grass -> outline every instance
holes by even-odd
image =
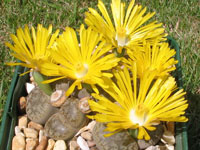
[[[157,15],[153,18],[163,23],[166,30],[169,34],[176,39],[180,46],[181,50],[182,71],[183,71],[184,88],[187,92],[190,106],[188,110],[188,115],[190,119],[188,126],[189,144],[191,149],[199,148],[200,139],[198,132],[200,133],[200,93],[200,51],[199,53],[200,45],[200,4],[199,0],[136,0],[136,3],[146,6],[148,11],[155,11]],[[10,0],[2,0],[0,6],[0,78],[0,111],[1,113],[4,106],[14,68],[6,66],[5,62],[13,61],[15,59],[10,56],[10,51],[4,46],[4,42],[9,40],[9,33],[15,33],[18,27],[22,27],[26,24],[35,26],[40,23],[47,27],[49,24],[53,24],[54,30],[58,28],[62,31],[67,25],[77,29],[83,21],[84,13],[88,7],[96,8],[97,0],[81,0],[83,1],[75,0],[74,1],[68,0],[41,0],[37,1],[31,0],[22,0],[18,1]],[[103,0],[106,2],[106,6],[109,6],[109,1]]]

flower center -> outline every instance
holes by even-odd
[[[128,40],[128,38],[126,34],[126,29],[123,27],[118,27],[117,29],[117,33],[115,39],[117,40],[118,44],[118,46],[122,46],[121,47],[125,46]]]
[[[132,120],[132,123],[136,124],[136,123],[140,125],[138,126],[143,126],[146,122],[148,118],[148,109],[142,104],[138,104],[134,110],[133,108],[130,112],[130,117],[129,115],[131,122]]]
[[[85,76],[87,74],[88,70],[88,65],[86,64],[78,63],[75,68],[75,74],[77,78],[81,78]]]

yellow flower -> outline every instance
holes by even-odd
[[[125,15],[125,3],[121,3],[121,0],[112,0],[111,6],[112,14],[114,22],[114,25],[113,25],[105,6],[101,0],[99,0],[98,3],[98,7],[103,17],[95,10],[91,8],[89,8],[89,12],[86,12],[86,15],[85,22],[88,26],[92,26],[95,30],[103,34],[104,38],[108,41],[107,42],[111,43],[117,48],[120,53],[123,47],[134,47],[141,46],[146,40],[150,42],[151,43],[156,38],[160,40],[158,41],[162,41],[166,39],[164,38],[166,35],[164,32],[164,28],[160,27],[163,25],[160,22],[158,25],[157,21],[152,22],[148,24],[144,25],[155,13],[149,13],[145,15],[144,15],[146,11],[146,8],[142,9],[142,6],[136,5],[134,6],[135,1],[133,0],[130,2]]]
[[[186,108],[188,107],[187,100],[184,99],[185,92],[181,89],[182,90],[177,90],[175,79],[172,77],[159,78],[155,80],[154,79],[156,72],[147,72],[138,83],[137,76],[137,67],[135,62],[131,71],[132,77],[130,77],[130,73],[127,68],[122,69],[124,70],[115,71],[114,74],[117,84],[113,82],[111,83],[111,87],[104,90],[117,101],[113,102],[108,99],[107,98],[97,94],[93,94],[93,97],[98,101],[89,100],[90,109],[98,113],[88,117],[92,119],[96,119],[97,121],[107,123],[107,128],[104,130],[111,132],[104,136],[109,136],[118,132],[125,129],[138,129],[138,139],[142,139],[149,140],[150,138],[146,130],[155,130],[155,125],[159,124],[161,120],[162,121],[170,121],[185,122],[188,120],[184,115]]]
[[[50,25],[48,29],[44,28],[42,25],[38,24],[37,31],[37,33],[36,33],[34,28],[33,27],[31,28],[32,32],[32,36],[30,33],[28,26],[26,24],[23,32],[22,28],[17,29],[17,36],[11,34],[11,37],[14,43],[14,45],[11,44],[7,42],[5,43],[6,45],[7,46],[15,52],[11,54],[13,55],[13,56],[22,61],[23,62],[17,63],[7,63],[7,64],[12,66],[15,65],[22,65],[22,66],[34,69],[38,71],[40,71],[40,67],[43,61],[49,59],[50,52],[48,50],[53,44],[59,32],[59,30],[58,30],[52,35],[51,36],[52,30],[52,25]]]
[[[80,28],[80,46],[75,32],[72,28],[66,27],[64,34],[60,35],[57,41],[57,48],[52,51],[52,58],[54,63],[50,62],[44,63],[42,69],[42,73],[48,76],[60,76],[50,80],[48,80],[43,83],[48,83],[63,78],[69,78],[75,81],[70,87],[66,93],[67,97],[73,92],[77,85],[80,90],[82,87],[81,83],[86,83],[91,85],[95,92],[99,92],[98,91],[95,85],[96,83],[102,87],[107,87],[107,86],[104,80],[105,77],[112,77],[112,74],[108,72],[105,72],[118,64],[119,58],[115,57],[114,53],[109,54],[108,52],[112,49],[112,45],[106,44],[105,40],[101,41],[103,37],[98,33],[92,30],[91,28],[85,29],[83,24]]]
[[[169,75],[169,71],[170,72],[176,69],[175,64],[179,63],[177,62],[179,61],[175,60],[174,56],[176,53],[177,52],[173,49],[170,49],[168,43],[164,43],[158,44],[158,43],[155,39],[155,41],[152,47],[148,42],[146,45],[145,44],[142,51],[137,51],[129,50],[128,48],[127,52],[130,58],[128,60],[124,58],[122,58],[122,61],[129,66],[128,67],[130,68],[133,62],[133,61],[137,63],[137,75],[141,78],[142,78],[145,72],[154,70],[158,73],[156,73],[156,77],[167,75]]]

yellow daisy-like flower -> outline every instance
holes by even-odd
[[[108,86],[105,82],[104,77],[112,77],[112,74],[106,71],[117,65],[119,60],[113,53],[109,54],[108,52],[112,49],[112,45],[106,44],[105,40],[101,41],[103,37],[98,33],[92,30],[92,28],[85,29],[83,24],[80,28],[80,46],[75,32],[72,28],[66,27],[65,32],[61,35],[59,37],[56,41],[57,45],[56,49],[52,53],[52,58],[55,63],[49,62],[44,63],[41,72],[48,76],[60,76],[57,78],[45,81],[44,83],[48,83],[63,78],[69,78],[75,80],[66,93],[68,97],[73,91],[77,85],[80,90],[82,87],[81,83],[86,83],[91,85],[94,91],[98,92],[97,88],[96,88],[95,84],[97,84],[104,88]]]
[[[121,3],[121,0],[112,0],[111,6],[112,14],[114,22],[114,25],[113,25],[105,6],[101,0],[99,0],[98,3],[98,7],[103,16],[103,17],[95,10],[91,8],[89,8],[89,12],[86,12],[86,15],[85,22],[88,26],[92,26],[95,30],[103,34],[104,38],[108,41],[107,42],[111,43],[116,47],[117,47],[119,52],[121,52],[122,48],[125,47],[134,47],[141,46],[146,40],[150,42],[151,43],[156,38],[160,40],[158,41],[162,41],[166,39],[164,38],[166,35],[164,32],[164,28],[161,27],[162,23],[157,24],[157,21],[152,22],[146,25],[143,24],[148,21],[155,13],[149,13],[145,15],[144,15],[146,11],[146,8],[142,9],[142,6],[136,5],[134,6],[135,1],[133,0],[130,2],[125,15],[125,3]]]
[[[22,28],[17,29],[17,36],[11,34],[11,37],[14,43],[14,45],[11,44],[7,42],[5,43],[6,45],[7,46],[15,52],[11,54],[13,55],[13,56],[22,61],[21,63],[7,63],[7,64],[12,66],[15,65],[22,65],[22,66],[34,69],[38,71],[40,71],[40,67],[43,61],[49,59],[50,52],[48,50],[53,44],[59,33],[59,30],[58,30],[52,35],[51,36],[52,30],[52,25],[50,25],[48,29],[44,28],[41,24],[38,24],[37,31],[36,33],[35,30],[33,27],[31,28],[32,32],[32,34],[31,34],[27,25],[26,24],[23,32]]]
[[[170,49],[169,44],[167,43],[163,43],[159,44],[155,39],[155,41],[152,47],[148,42],[143,48],[143,51],[139,51],[127,50],[127,52],[130,58],[128,60],[124,58],[122,58],[122,61],[126,63],[129,68],[131,68],[133,61],[136,62],[137,66],[137,75],[141,78],[144,76],[145,72],[151,71],[155,70],[157,73],[156,72],[156,77],[167,75],[169,75],[169,71],[170,72],[176,69],[175,64],[179,63],[177,62],[179,61],[175,60],[174,56],[176,53],[177,52],[173,49]]]
[[[117,85],[112,81],[110,89],[105,89],[106,92],[116,100],[116,102],[112,102],[105,97],[101,96],[97,94],[93,94],[93,97],[98,101],[89,100],[90,109],[98,113],[88,117],[107,124],[107,128],[104,130],[111,132],[104,136],[109,136],[118,132],[125,129],[138,129],[138,139],[142,139],[149,140],[150,138],[146,130],[155,130],[155,125],[159,124],[160,121],[167,121],[186,122],[188,119],[184,116],[186,108],[188,107],[187,100],[184,99],[185,91],[184,93],[182,89],[178,91],[174,77],[159,78],[155,80],[154,79],[156,72],[149,72],[145,74],[138,84],[137,77],[137,67],[134,62],[131,74],[134,76],[130,77],[130,73],[127,68],[113,72],[116,79]]]

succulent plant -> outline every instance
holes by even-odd
[[[27,97],[27,106],[26,110],[28,118],[33,121],[40,124],[45,124],[45,123],[49,118],[51,116],[58,111],[58,109],[54,107],[50,104],[50,96],[49,96],[42,91],[39,87],[35,87],[29,94]]]
[[[104,133],[105,134],[107,133],[103,130],[107,127],[102,123],[97,122],[92,132],[93,138],[96,145],[99,150],[138,150],[138,146],[136,141],[129,135],[127,131],[123,131],[115,134],[109,137],[104,137]]]
[[[84,114],[79,110],[78,105],[79,100],[75,98],[68,98],[64,104],[63,104],[58,113],[52,115],[46,123],[45,126],[45,133],[50,137],[57,140],[61,139],[64,140],[68,140],[72,138],[78,131],[81,128],[85,125],[87,124],[88,120]]]

